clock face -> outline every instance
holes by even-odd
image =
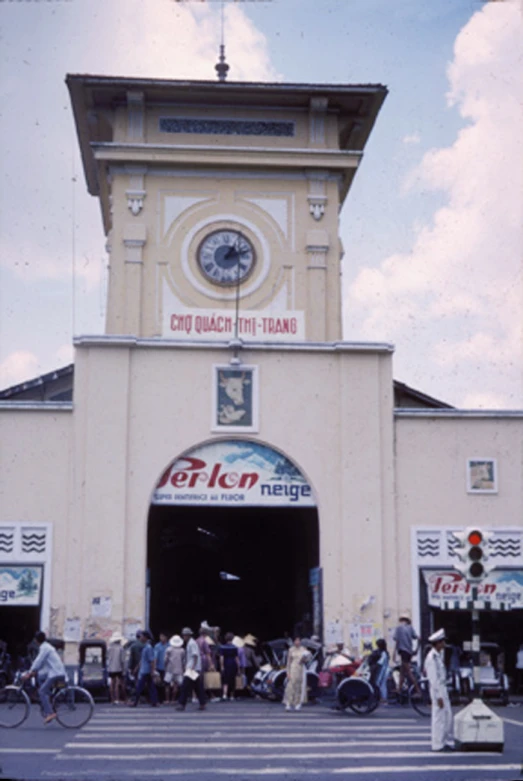
[[[201,271],[208,280],[215,284],[225,286],[233,286],[246,279],[253,271],[256,259],[254,247],[246,236],[235,230],[221,229],[208,234],[202,241],[197,252],[197,259]]]

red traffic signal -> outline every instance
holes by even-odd
[[[488,558],[487,551],[489,538],[490,534],[482,532],[479,528],[470,527],[463,532],[454,532],[453,536],[459,543],[456,552],[460,560],[459,564],[455,565],[463,574],[469,582],[479,582],[486,576],[492,567],[486,566],[485,562]]]
[[[473,530],[468,533],[467,540],[471,545],[476,546],[480,544],[483,540],[483,534],[478,530]]]

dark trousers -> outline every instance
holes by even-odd
[[[156,705],[158,701],[157,689],[152,678],[151,674],[145,674],[139,676],[136,689],[135,698],[135,704],[138,704],[141,695],[144,690],[146,684],[148,685],[148,689],[151,705]]]
[[[179,699],[179,703],[181,706],[185,706],[188,699],[194,690],[195,691],[201,706],[205,705],[206,699],[203,684],[203,674],[199,673],[197,680],[193,680],[187,676],[184,676]]]
[[[158,700],[161,705],[165,700],[165,686],[163,682],[164,680],[165,670],[157,670],[158,675],[159,674],[161,681],[157,688],[158,694]]]

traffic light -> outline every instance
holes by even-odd
[[[469,582],[480,582],[489,572],[493,567],[488,565],[488,548],[491,535],[475,527],[469,527],[463,532],[453,532],[453,536],[460,543],[455,550],[461,562],[454,566],[460,570]]]

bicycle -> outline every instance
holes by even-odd
[[[78,729],[86,724],[90,719],[94,710],[94,701],[90,693],[81,687],[70,684],[65,681],[59,681],[53,688],[51,695],[51,706],[56,715],[56,719],[63,727],[71,729]],[[17,673],[13,684],[0,689],[0,728],[14,728],[19,726],[28,719],[31,708],[31,700],[21,679],[21,674]]]

